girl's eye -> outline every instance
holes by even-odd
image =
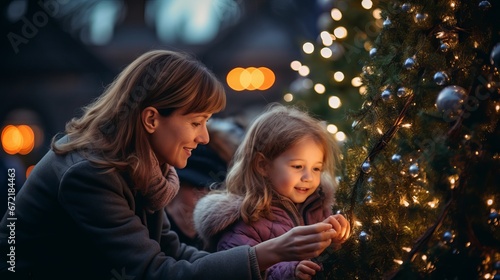
[[[321,172],[322,170],[322,168],[314,168],[314,171]]]
[[[301,165],[292,165],[292,168],[299,169],[303,168],[302,167]]]

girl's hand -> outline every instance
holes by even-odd
[[[304,260],[300,262],[299,262],[295,270],[295,278],[301,280],[307,280],[311,279],[313,278],[311,277],[315,275],[317,271],[321,270],[321,266],[309,260]]]

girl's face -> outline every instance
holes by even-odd
[[[272,161],[267,168],[267,175],[270,180],[275,191],[284,196],[289,198],[295,203],[301,203],[316,190],[320,183],[320,176],[322,171],[324,154],[322,147],[311,138],[307,137],[294,145]]]
[[[192,150],[197,148],[198,144],[207,144],[209,141],[209,136],[206,124],[212,113],[191,113],[184,115],[182,110],[176,110],[170,115],[165,117],[161,115],[158,119],[158,124],[154,132],[150,136],[150,144],[160,164],[166,163],[177,168],[184,168],[190,155]]]

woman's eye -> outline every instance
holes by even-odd
[[[195,127],[197,127],[201,125],[201,123],[198,123],[196,122],[191,124]]]
[[[300,165],[293,165],[292,168],[296,169],[300,169],[303,167]]]

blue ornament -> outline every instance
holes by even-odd
[[[417,177],[419,173],[419,168],[417,163],[412,164],[409,168],[409,174],[413,177]]]
[[[440,50],[443,52],[447,52],[450,48],[451,46],[447,43],[442,43],[440,46]]]
[[[389,89],[385,89],[381,94],[381,96],[382,100],[386,101],[390,100],[392,95],[391,94],[390,90]]]
[[[449,77],[447,73],[442,71],[440,71],[435,73],[433,79],[436,84],[441,86],[446,85],[449,81]]]
[[[481,1],[478,6],[480,6],[478,7],[484,10],[487,10],[491,8],[492,5],[491,4],[489,1]]]
[[[495,45],[492,51],[490,56],[490,60],[491,64],[498,68],[500,68],[500,43],[499,43]]]
[[[390,28],[392,24],[392,21],[387,17],[385,21],[384,19],[383,26],[385,28]]]
[[[361,231],[361,233],[359,235],[359,240],[363,242],[364,242],[368,241],[369,237],[367,233],[365,231]]]
[[[436,100],[436,106],[439,112],[443,113],[444,117],[452,119],[456,118],[460,114],[462,113],[462,105],[467,97],[467,93],[465,89],[459,86],[453,85],[452,86],[448,86],[441,90]]]
[[[401,155],[397,154],[394,154],[391,159],[394,163],[398,163],[401,162]]]
[[[453,239],[453,234],[451,232],[447,231],[443,234],[443,240],[446,242],[451,242]]]
[[[403,12],[405,12],[410,13],[413,9],[410,3],[406,3],[402,4],[401,8]]]
[[[407,58],[404,63],[404,67],[408,70],[410,70],[414,68],[416,64],[415,60],[414,59],[410,57],[411,58]]]
[[[370,48],[369,55],[371,58],[375,57],[375,56],[377,52],[377,48],[372,48],[371,50]]]
[[[400,87],[397,92],[397,96],[400,97],[405,97],[409,95],[412,91],[409,89],[405,87]]]
[[[370,161],[366,161],[362,164],[361,168],[364,173],[369,173],[371,170],[371,166],[369,162]]]

